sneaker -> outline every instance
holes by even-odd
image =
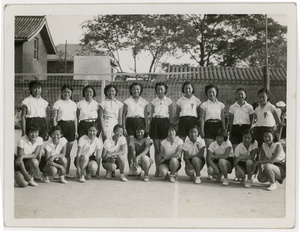
[[[214,178],[210,175],[208,175],[207,179],[210,180],[212,180]]]
[[[196,176],[195,180],[195,184],[200,184],[201,182],[200,176]]]
[[[65,175],[66,178],[71,179],[76,178],[74,176],[69,173],[70,174]]]
[[[56,180],[60,179],[59,178],[59,174],[56,174],[52,177]]]
[[[64,177],[65,176],[60,176],[59,180],[57,181],[64,184],[67,184],[67,182]]]
[[[28,185],[35,187],[39,185],[34,181],[33,176],[30,181],[29,180]]]
[[[276,183],[272,184],[267,188],[267,190],[272,191],[276,190],[277,188],[277,187]]]
[[[42,174],[41,177],[41,181],[45,183],[50,183],[48,176],[44,176],[44,174]]]
[[[244,186],[247,188],[250,188],[251,186],[251,180],[248,180],[246,181]]]
[[[106,171],[106,176],[104,176],[108,179],[111,179],[112,177],[112,172],[110,171]]]
[[[145,182],[148,182],[150,180],[149,177],[150,176],[145,176],[144,179]]]
[[[170,179],[169,179],[171,183],[175,183],[176,179],[175,181],[175,176],[174,175],[170,175]]]
[[[234,181],[239,181],[239,179],[240,178],[236,177],[235,176]]]
[[[85,179],[83,175],[81,177],[80,175],[79,182],[84,183],[85,181]]]
[[[86,179],[89,180],[92,178],[91,173],[87,173]]]
[[[178,180],[179,176],[178,177],[178,172],[175,172],[174,176],[175,180]]]
[[[225,177],[222,183],[223,186],[228,186],[229,184],[227,177],[226,179]]]
[[[126,175],[122,174],[120,176],[120,180],[124,182],[127,182],[129,180],[124,176]]]

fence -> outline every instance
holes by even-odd
[[[229,80],[223,79],[197,78],[190,73],[192,72],[183,72],[179,73],[173,72],[169,73],[155,74],[144,73],[134,74],[126,74],[122,75],[118,74],[113,74],[115,77],[110,81],[101,81],[101,77],[102,75],[96,74],[99,78],[99,80],[74,80],[74,75],[80,75],[78,74],[15,74],[15,107],[16,111],[20,111],[21,101],[29,95],[28,83],[34,79],[40,79],[44,87],[42,93],[42,98],[49,102],[48,112],[51,122],[53,117],[52,107],[54,102],[58,100],[61,96],[61,87],[65,84],[70,84],[73,88],[73,93],[72,100],[76,102],[80,101],[82,98],[82,90],[85,85],[92,85],[96,90],[97,96],[93,99],[98,102],[102,101],[104,97],[102,90],[105,84],[112,83],[118,88],[118,94],[117,99],[123,102],[126,99],[130,96],[129,87],[134,81],[139,81],[144,86],[142,97],[146,99],[149,102],[156,97],[154,87],[156,82],[163,81],[169,86],[167,95],[173,102],[174,115],[175,114],[176,102],[182,95],[181,89],[184,81],[189,80],[194,84],[195,92],[195,96],[199,98],[203,102],[207,100],[204,90],[206,84],[216,84],[219,88],[219,94],[218,99],[225,104],[225,114],[227,118],[229,106],[235,102],[235,90],[240,87],[245,87],[247,91],[247,101],[251,104],[257,101],[257,92],[262,86],[262,80],[251,81],[239,80],[234,81],[232,78]],[[271,82],[271,101],[274,105],[278,101],[286,101],[286,82],[277,83]]]

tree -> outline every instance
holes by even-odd
[[[189,39],[183,38],[178,41],[178,46],[185,52],[190,54],[191,58],[197,61],[200,66],[218,65],[223,66],[244,66],[261,65],[263,64],[265,41],[265,30],[264,15],[186,15],[185,18],[187,22],[186,25],[185,33]],[[271,62],[275,64],[278,63],[278,59],[275,54],[283,52],[281,57],[279,60],[286,59],[285,53],[286,42],[285,37],[286,31],[286,27],[280,25],[270,18],[268,25],[269,31],[269,45],[273,50],[269,53]]]

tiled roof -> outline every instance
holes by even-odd
[[[48,52],[48,54],[56,54],[56,49],[52,40],[45,16],[16,16],[15,19],[15,41],[29,41],[35,37],[40,32],[43,39]]]
[[[227,82],[236,81],[255,82],[259,82],[263,80],[263,68],[247,68],[225,67],[218,67],[214,66],[202,67],[173,66],[168,67],[168,73],[171,73],[167,76],[170,78],[186,78],[199,79],[205,81],[218,81]],[[270,81],[281,82],[286,82],[286,70],[282,68],[270,68],[269,77],[270,75]]]

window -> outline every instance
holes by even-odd
[[[34,59],[37,60],[38,60],[38,39],[36,38],[34,38],[34,52],[33,56],[34,54]]]

